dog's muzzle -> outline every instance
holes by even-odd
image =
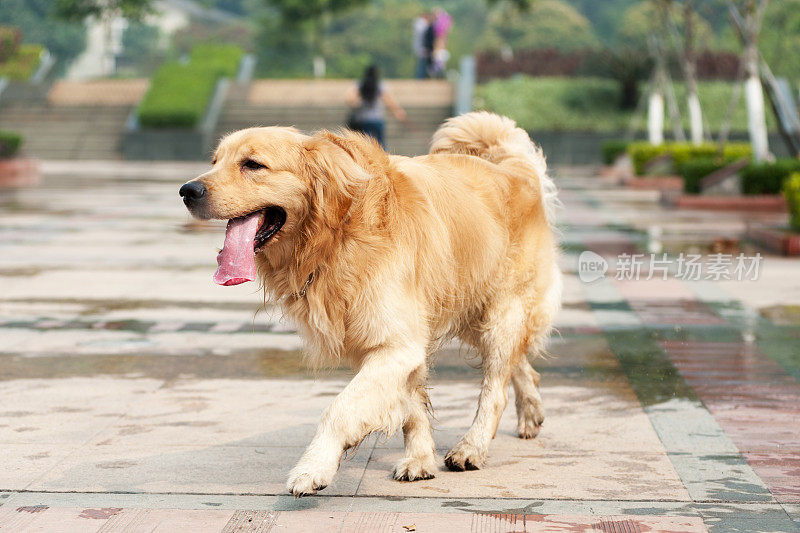
[[[190,181],[182,186],[179,191],[180,196],[183,198],[184,204],[188,207],[193,207],[200,201],[205,198],[207,190],[203,184],[197,181]]]

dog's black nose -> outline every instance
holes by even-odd
[[[201,183],[197,181],[191,181],[182,186],[179,191],[180,196],[184,198],[184,201],[195,201],[200,199],[206,195],[206,187]]]

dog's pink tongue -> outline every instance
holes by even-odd
[[[226,230],[226,235],[223,248],[217,256],[218,268],[213,278],[215,283],[226,286],[235,285],[254,280],[256,275],[256,269],[254,257],[255,236],[263,220],[263,212],[258,212],[245,216],[229,220]]]

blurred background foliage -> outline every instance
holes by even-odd
[[[452,67],[465,54],[500,52],[505,59],[523,51],[550,49],[565,53],[584,52],[594,62],[583,69],[604,77],[621,77],[620,71],[627,70],[627,76],[641,69],[641,60],[629,51],[647,51],[647,36],[653,32],[655,21],[653,2],[645,0],[533,0],[529,9],[521,9],[517,0],[194,0],[197,6],[223,14],[223,18],[194,18],[167,43],[156,37],[157,29],[146,21],[129,24],[124,37],[125,50],[122,57],[126,75],[149,75],[162,61],[179,59],[199,43],[233,43],[259,56],[258,74],[267,77],[310,76],[312,59],[321,42],[322,53],[327,59],[328,77],[350,77],[358,74],[371,61],[377,61],[389,77],[411,76],[414,61],[410,53],[411,21],[423,11],[442,6],[456,21],[449,42]],[[84,24],[63,21],[54,15],[58,0],[1,0],[0,5],[0,24],[20,28],[25,43],[42,44],[60,59],[62,66],[81,52],[87,42]],[[772,0],[766,14],[760,49],[776,74],[796,81],[800,75],[800,0]],[[695,25],[696,47],[699,51],[738,52],[741,47],[731,27],[724,0],[695,1],[698,18]],[[683,24],[679,0],[673,0],[676,35],[682,31]],[[312,18],[320,9],[329,11],[325,17]],[[627,58],[638,64],[621,68]],[[287,25],[286,14],[297,21]],[[156,13],[162,1],[155,1]]]
[[[86,44],[86,31],[83,23],[67,22],[57,17],[56,12],[57,4],[52,0],[0,0],[0,25],[5,25],[17,28],[21,31],[23,43],[42,45],[54,55],[62,60],[58,65],[63,69],[69,61],[73,59],[82,52]]]
[[[153,24],[152,17],[129,23],[123,34],[123,51],[118,60],[118,76],[152,76],[162,64],[186,61],[192,49],[204,44],[233,44],[257,56],[257,77],[311,77],[313,56],[325,56],[327,77],[357,77],[372,61],[380,65],[386,77],[411,77],[415,60],[410,50],[413,18],[438,6],[450,12],[455,23],[449,39],[450,68],[457,68],[459,59],[466,54],[476,54],[481,85],[478,91],[478,104],[499,112],[512,114],[527,128],[614,130],[628,126],[652,70],[647,37],[656,31],[657,18],[653,0],[532,0],[527,8],[524,0],[152,0],[157,18],[160,9],[190,2],[206,14],[190,17],[189,23],[167,38]],[[694,28],[701,101],[712,131],[722,119],[739,66],[740,43],[731,26],[725,0],[697,0]],[[54,13],[61,0],[0,0],[0,24],[20,30],[23,43],[42,45],[58,58],[61,69],[84,49],[87,40],[85,23],[66,22]],[[800,76],[800,0],[772,0],[767,11],[759,48],[775,73],[797,86]],[[669,68],[676,80],[683,80],[677,52],[682,49],[683,13],[681,0],[672,0]],[[15,63],[6,62],[6,72],[28,72],[35,51],[21,47]],[[742,107],[733,120],[735,130],[745,127]]]

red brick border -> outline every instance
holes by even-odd
[[[674,199],[665,197],[666,203],[680,209],[696,209],[720,211],[770,212],[787,212],[788,208],[785,200],[782,195],[723,196],[685,195],[681,195]]]
[[[7,187],[13,187],[31,185],[38,183],[40,176],[38,164],[35,160],[24,158],[15,158],[13,159],[0,159],[0,188]]]
[[[800,256],[800,233],[795,233],[777,228],[759,225],[748,225],[746,233],[746,237],[750,240],[770,250],[778,252],[786,256]]]

